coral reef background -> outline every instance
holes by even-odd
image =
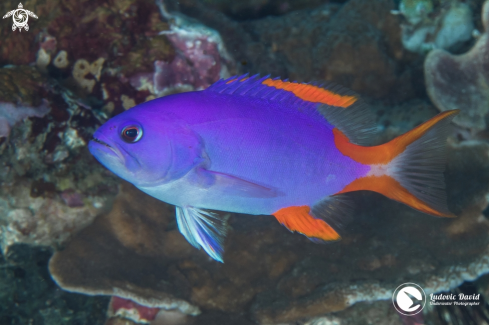
[[[487,128],[487,28],[489,5],[480,0],[257,0],[235,1],[213,0],[130,0],[116,1],[28,0],[22,5],[39,17],[29,20],[29,31],[12,31],[12,18],[0,20],[0,324],[366,324],[410,324],[414,321],[399,316],[389,300],[396,285],[413,280],[429,293],[471,290],[482,293],[488,300],[489,282],[483,275],[489,271],[489,148]],[[458,217],[451,220],[433,218],[372,193],[356,193],[351,196],[357,203],[353,222],[346,226],[340,242],[320,246],[297,234],[291,234],[268,216],[225,215],[231,228],[225,247],[225,264],[218,264],[190,246],[178,232],[172,207],[146,196],[102,167],[89,153],[86,146],[94,131],[111,117],[145,101],[175,93],[203,89],[219,79],[240,73],[269,74],[300,81],[323,81],[341,84],[360,94],[376,114],[379,130],[372,143],[380,144],[415,127],[438,112],[455,108],[463,110],[450,136],[446,178],[449,207]],[[485,301],[480,308],[456,309],[426,308],[416,321],[432,324],[462,324],[468,316],[475,323],[488,318]],[[18,2],[8,0],[0,2],[0,14],[18,8]]]

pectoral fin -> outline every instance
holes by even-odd
[[[279,194],[277,190],[270,188],[227,174],[208,170],[200,167],[196,172],[195,180],[201,188],[207,188],[230,195],[243,197],[262,198],[270,198],[278,196]]]
[[[223,245],[227,230],[226,219],[220,219],[218,215],[209,211],[189,206],[185,207],[176,206],[176,217],[179,230],[189,243],[195,247],[200,249],[201,247],[214,259],[222,263]]]

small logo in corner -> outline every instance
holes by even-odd
[[[423,289],[418,285],[414,283],[405,283],[397,287],[395,291],[392,298],[394,306],[400,314],[408,316],[412,316],[418,314],[424,307],[426,303],[426,295]]]
[[[29,27],[27,23],[28,21],[28,16],[30,16],[37,19],[39,17],[30,11],[25,9],[23,9],[23,5],[19,2],[18,8],[9,12],[3,16],[3,19],[7,18],[11,16],[13,17],[13,21],[12,30],[14,31],[18,28],[21,32],[23,27],[27,32],[29,29]]]

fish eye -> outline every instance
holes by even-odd
[[[133,125],[131,125],[123,128],[122,133],[121,131],[121,136],[124,141],[128,143],[134,143],[140,140],[143,134],[141,127]]]

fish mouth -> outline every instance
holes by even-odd
[[[95,156],[97,156],[96,151],[102,152],[111,156],[113,156],[117,157],[120,161],[124,162],[124,158],[119,149],[115,146],[111,146],[108,142],[104,141],[99,138],[95,137],[93,137],[90,142],[89,145],[89,149]],[[90,148],[95,149],[97,150],[95,151],[90,150]]]
[[[112,149],[112,147],[107,143],[97,138],[94,137],[90,140],[92,141],[100,144]]]

